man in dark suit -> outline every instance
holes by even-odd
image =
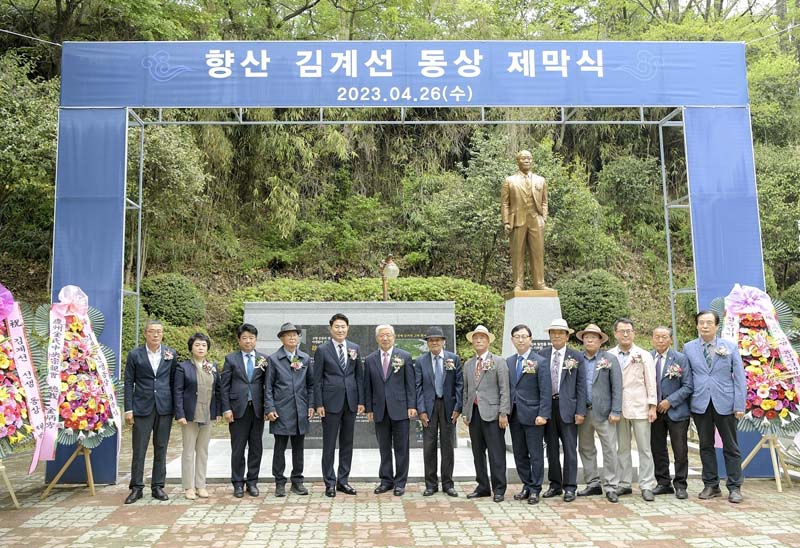
[[[313,414],[313,374],[309,371],[310,363],[310,356],[298,348],[300,332],[291,322],[282,324],[278,336],[283,346],[270,356],[265,385],[264,410],[266,414],[265,419],[270,422],[270,431],[275,437],[272,466],[272,472],[276,482],[275,493],[276,497],[284,497],[286,480],[284,473],[285,465],[285,451],[290,438],[292,454],[291,491],[299,495],[308,495],[308,490],[303,486],[304,453],[304,437],[309,429],[309,420]]]
[[[166,455],[173,417],[173,407],[172,384],[177,361],[177,354],[174,349],[162,345],[163,333],[163,326],[160,321],[150,320],[145,325],[145,344],[136,348],[128,353],[124,375],[124,403],[126,424],[133,426],[132,433],[133,454],[131,468],[130,492],[124,504],[130,504],[141,498],[144,485],[144,461],[152,432],[154,453],[151,486],[153,498],[164,501],[169,499],[164,490],[166,474]]]
[[[478,325],[475,330],[467,333],[466,338],[472,345],[476,355],[468,360],[464,366],[464,410],[463,419],[469,428],[477,485],[474,491],[467,495],[468,499],[491,496],[494,491],[493,501],[498,503],[503,501],[507,485],[506,472],[506,454],[504,435],[505,430],[508,426],[508,415],[510,411],[510,402],[509,379],[506,362],[502,357],[493,355],[489,348],[495,337],[484,325]],[[491,477],[487,472],[487,452]]]
[[[657,388],[657,418],[651,425],[651,448],[653,456],[657,486],[653,491],[654,495],[675,493],[677,499],[687,499],[688,453],[688,431],[690,414],[689,401],[693,388],[692,374],[687,362],[685,355],[670,348],[672,344],[671,329],[663,326],[653,329],[652,338]],[[675,481],[671,481],[667,443],[667,433],[670,439],[675,461]]]
[[[374,420],[380,455],[379,475],[380,483],[374,490],[376,495],[394,489],[394,496],[401,496],[405,493],[409,464],[409,421],[417,416],[414,364],[410,354],[402,349],[394,347],[395,337],[394,328],[390,325],[379,325],[374,329],[379,348],[365,359],[365,393],[366,411],[371,422]],[[392,473],[392,449],[394,451],[395,469]]]
[[[426,486],[423,496],[431,496],[438,490],[437,464],[438,439],[441,443],[441,476],[442,490],[451,497],[458,497],[453,481],[454,457],[453,439],[455,434],[455,426],[462,410],[463,384],[463,374],[460,359],[456,354],[443,350],[446,339],[442,329],[436,325],[428,329],[425,337],[429,351],[418,357],[414,367],[416,387],[417,412],[423,427],[423,447],[425,482]]]
[[[552,401],[552,418],[545,427],[545,435],[547,448],[549,489],[541,496],[549,498],[563,494],[564,502],[575,501],[577,485],[577,427],[584,422],[586,411],[586,396],[585,365],[582,355],[566,346],[570,334],[574,332],[563,319],[554,319],[548,328],[551,345],[547,346],[540,353],[549,365],[551,377]],[[563,472],[559,456],[559,442],[563,450],[564,456]]]
[[[321,464],[327,497],[335,497],[337,490],[349,495],[356,495],[356,490],[348,483],[351,466],[356,413],[360,414],[364,413],[364,399],[363,372],[359,346],[346,338],[349,330],[349,321],[345,314],[333,314],[329,324],[331,339],[318,347],[314,355],[314,399],[317,414],[322,418],[323,444]],[[333,467],[335,455],[337,436],[339,442],[338,471],[335,475]]]
[[[249,495],[255,497],[259,495],[257,484],[263,449],[262,439],[264,426],[264,385],[269,357],[255,350],[258,331],[252,324],[243,323],[236,329],[240,350],[229,354],[225,358],[221,378],[221,396],[223,415],[228,423],[231,441],[231,480],[234,487],[234,497],[243,498],[245,486]],[[245,477],[245,452],[247,448],[246,475]]]
[[[584,330],[578,332],[576,336],[584,345],[583,355],[586,366],[586,390],[587,412],[586,419],[578,428],[578,450],[583,466],[586,488],[577,493],[578,497],[605,494],[607,499],[614,504],[618,502],[617,488],[618,484],[617,429],[616,425],[620,422],[622,410],[622,372],[617,358],[609,352],[601,350],[601,346],[608,341],[608,337],[596,324],[588,324]],[[597,460],[597,451],[595,441],[595,432],[600,440],[603,458],[602,485]]]
[[[719,432],[723,446],[723,453],[727,475],[726,485],[729,491],[729,503],[740,503],[744,500],[741,493],[742,477],[741,457],[737,436],[737,424],[744,416],[746,400],[746,379],[741,356],[736,343],[716,336],[720,318],[715,311],[703,310],[696,315],[698,338],[686,343],[683,349],[691,370],[693,387],[690,405],[691,414],[697,429],[704,487],[698,497],[703,500],[721,496],[715,446],[715,429]]]
[[[551,384],[548,365],[544,358],[532,350],[532,332],[528,326],[522,324],[511,328],[512,342],[517,352],[506,359],[509,376],[511,410],[509,418],[514,457],[517,471],[523,486],[521,492],[513,496],[515,500],[527,500],[529,504],[538,504],[543,479],[544,463],[544,433],[545,425],[550,418],[552,402]]]

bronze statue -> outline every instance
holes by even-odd
[[[532,153],[523,149],[515,155],[519,171],[505,179],[501,191],[501,214],[505,233],[509,236],[512,265],[512,274],[515,290],[524,289],[526,249],[529,258],[530,270],[534,290],[549,290],[544,281],[544,228],[548,213],[547,186],[544,177],[531,173]]]

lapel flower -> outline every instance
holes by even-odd
[[[357,353],[355,349],[348,349],[348,354],[350,359],[355,360],[357,359]]]
[[[683,369],[678,364],[674,363],[668,368],[665,376],[671,379],[674,378],[678,378],[682,375]]]
[[[455,370],[456,366],[455,365],[455,361],[452,359],[449,359],[445,360],[445,370]]]
[[[727,348],[723,345],[719,345],[715,350],[715,354],[722,357],[728,356],[730,354]]]
[[[611,364],[609,360],[607,358],[603,357],[603,358],[598,359],[596,363],[596,369],[600,370],[609,369],[611,368]]]
[[[630,357],[629,364],[634,365],[643,365],[644,363],[643,359],[641,354],[637,352],[638,353],[632,353]]]
[[[525,360],[522,370],[523,374],[536,374],[538,366],[536,361],[532,360]]]
[[[490,371],[494,369],[494,362],[491,355],[488,355],[486,359],[483,361],[482,366],[482,371]]]
[[[211,374],[213,370],[213,364],[206,360],[204,360],[201,367],[202,367],[203,371],[208,374]]]
[[[290,363],[290,367],[295,371],[299,370],[304,367],[304,364],[302,360],[299,356],[295,355]]]
[[[267,364],[268,366],[268,361],[266,357],[264,356],[259,356],[257,360],[256,361],[255,366],[263,371],[266,370]]]
[[[392,359],[392,365],[394,373],[397,373],[404,365],[404,359],[399,356],[394,356]]]
[[[163,354],[163,359],[167,361],[172,360],[174,357],[173,353],[168,349],[166,349]]]
[[[564,370],[568,371],[569,374],[578,367],[578,361],[575,359],[570,357],[565,360],[564,359],[563,368]]]

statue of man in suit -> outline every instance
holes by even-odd
[[[509,236],[512,265],[512,274],[515,290],[524,288],[526,250],[529,260],[531,277],[533,281],[533,290],[549,290],[544,281],[544,228],[548,213],[547,185],[544,178],[531,172],[532,162],[532,153],[524,149],[515,155],[519,171],[505,179],[501,189],[501,214],[505,233]]]

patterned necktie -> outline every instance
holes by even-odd
[[[517,360],[516,369],[516,377],[517,381],[519,380],[522,374],[522,367],[524,359],[524,357],[520,355],[519,355]]]
[[[560,353],[554,350],[553,353],[551,365],[551,372],[552,394],[554,396],[558,395],[559,391],[559,384],[560,362]]]
[[[389,354],[385,352],[383,354],[383,364],[382,362],[384,379],[385,380],[388,378],[389,364]]]
[[[347,363],[346,360],[343,348],[343,344],[339,342],[338,347],[338,354],[339,364],[343,372],[346,368]]]
[[[662,401],[662,391],[661,387],[662,371],[662,356],[659,352],[656,362],[656,379],[657,395],[657,399],[659,402]]]
[[[435,379],[435,391],[437,397],[442,397],[443,391],[443,381],[442,358],[441,356],[435,356],[435,365],[434,369]]]
[[[711,352],[710,350],[711,344],[710,342],[707,342],[703,343],[703,352],[705,360],[709,368],[711,368]]]
[[[475,373],[474,377],[476,386],[476,390],[474,402],[477,405],[479,401],[479,397],[477,393],[477,386],[482,374],[483,366],[483,359],[480,357],[478,357],[475,367]]]
[[[252,354],[248,353],[247,356],[246,370],[247,372],[248,380],[252,380],[254,369],[254,365],[253,358]]]

